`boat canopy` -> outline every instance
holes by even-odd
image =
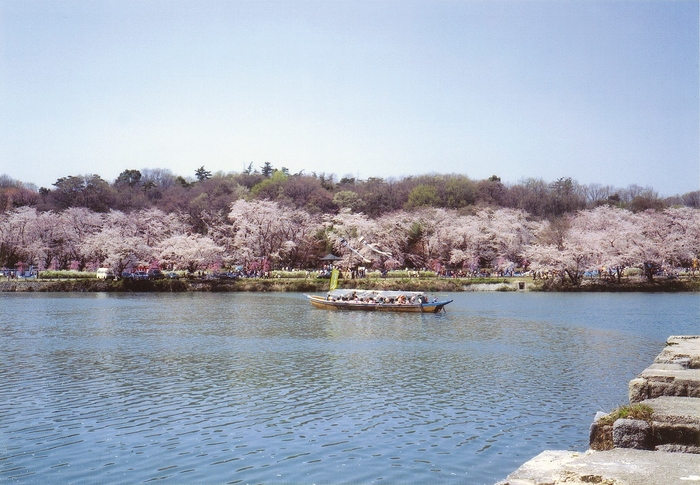
[[[328,296],[331,296],[335,298],[352,297],[356,296],[359,298],[374,298],[381,297],[395,299],[401,296],[410,297],[414,296],[416,297],[424,295],[424,292],[410,291],[392,291],[370,290],[346,289],[337,289],[328,292]]]

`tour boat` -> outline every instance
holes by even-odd
[[[326,296],[316,295],[305,295],[314,307],[325,309],[380,311],[425,313],[437,313],[454,300],[439,300],[435,298],[430,299],[424,292],[402,291],[390,291],[347,289],[335,289],[328,292]]]

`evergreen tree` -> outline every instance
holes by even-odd
[[[204,168],[204,166],[202,166],[195,171],[195,175],[198,181],[202,181],[211,178],[212,174],[212,173]]]

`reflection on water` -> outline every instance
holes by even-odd
[[[588,427],[596,410],[608,410],[626,400],[626,382],[650,363],[669,334],[697,333],[700,299],[697,295],[573,295],[456,293],[447,313],[434,315],[349,313],[312,309],[299,294],[71,295],[0,294],[0,353],[0,479],[28,483],[78,481],[132,483],[164,480],[170,483],[493,483],[544,449],[586,449]]]

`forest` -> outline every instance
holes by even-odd
[[[95,174],[60,177],[51,188],[37,187],[0,175],[0,267],[91,270],[107,266],[117,271],[143,266],[190,271],[237,267],[256,272],[277,268],[302,269],[319,268],[321,256],[332,253],[341,257],[340,264],[346,267],[364,266],[380,270],[407,268],[471,275],[486,271],[508,274],[518,271],[557,276],[576,286],[587,273],[604,274],[617,281],[632,267],[651,280],[661,272],[696,271],[700,254],[700,191],[661,199],[653,189],[631,186],[623,189],[598,184],[582,185],[566,177],[550,182],[530,178],[515,184],[504,184],[496,175],[481,181],[457,174],[435,174],[389,179],[371,178],[364,180],[325,174],[294,174],[266,163],[257,169],[250,165],[241,173],[212,173],[201,166],[191,178],[175,175],[167,169],[124,170],[112,183]]]

